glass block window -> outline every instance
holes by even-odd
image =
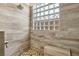
[[[48,16],[45,16],[45,19],[48,19]]]
[[[41,26],[45,25],[44,24],[44,22],[41,22]]]
[[[54,15],[50,15],[49,18],[50,19],[54,19]]]
[[[50,4],[49,6],[50,10],[52,8],[54,8],[54,4]]]
[[[53,25],[54,23],[54,21],[50,21],[50,25]]]
[[[55,28],[52,26],[50,26],[50,30],[53,30]]]
[[[45,26],[45,30],[48,30],[48,26]]]
[[[55,7],[59,7],[59,3],[55,3],[54,6]]]
[[[45,10],[49,9],[48,8],[48,6],[45,6]]]
[[[42,17],[39,18],[43,20],[44,20],[44,19],[43,15]]]
[[[39,11],[44,11],[44,7],[43,7],[39,9],[41,10]]]
[[[59,18],[59,14],[55,14],[55,18]]]
[[[44,6],[46,4],[42,3],[41,2],[40,6]]]
[[[55,13],[59,12],[59,8],[56,8],[55,11]]]
[[[45,22],[45,25],[48,25],[48,22]]]
[[[59,24],[59,20],[60,20],[59,12],[60,12],[59,3],[37,3],[33,5],[33,25],[34,27],[33,26],[34,30],[58,30],[59,26],[58,28]],[[35,24],[34,24],[36,22],[37,25],[38,23],[41,24],[36,26]],[[56,20],[56,21],[55,22],[55,20]],[[56,26],[55,27],[55,25],[56,25]]]
[[[49,14],[54,14],[54,10],[49,10]]]
[[[48,11],[45,11],[45,15],[48,15]]]
[[[44,12],[41,12],[41,16],[44,16]]]

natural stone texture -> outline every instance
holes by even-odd
[[[52,46],[45,46],[44,51],[44,55],[47,55],[51,56],[49,55],[54,56],[70,56],[70,50],[69,49],[65,49]]]
[[[56,51],[58,48],[63,49],[68,49],[68,54],[65,54],[67,55],[71,54],[69,55],[79,55],[79,18],[78,20],[79,16],[79,4],[73,4],[75,3],[72,4],[68,3],[70,4],[66,3],[68,4],[61,3],[60,6],[60,30],[58,31],[51,31],[43,30],[45,31],[41,30],[40,31],[38,30],[32,30],[31,33],[31,48],[34,48],[38,50],[39,51],[44,52],[44,55],[56,55],[52,52],[53,50],[51,50],[53,49],[55,49],[53,47],[55,47],[57,48]],[[57,53],[59,54],[55,54],[58,55],[63,55],[61,53]],[[49,48],[51,45],[52,48]],[[66,51],[63,51],[64,54]],[[46,47],[48,46],[49,47],[47,48],[44,47]],[[55,53],[57,52],[55,51],[54,51]]]
[[[0,4],[0,32],[1,30],[5,32],[5,41],[8,41],[8,48],[5,48],[5,55],[13,55],[17,50],[18,52],[19,47],[21,47],[21,50],[22,49],[26,48],[28,46],[28,42],[29,30],[29,6],[23,4],[21,5],[25,8],[21,10],[17,8],[17,5],[19,4],[12,4],[6,3],[4,4]],[[26,47],[22,47],[20,46],[25,45],[26,45]],[[23,42],[27,42],[24,44],[23,43]],[[21,52],[22,50],[19,51]]]

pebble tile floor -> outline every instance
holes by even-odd
[[[34,50],[30,49],[27,51],[22,53],[21,56],[40,56],[42,55],[38,52]]]

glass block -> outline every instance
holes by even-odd
[[[48,16],[45,16],[45,19],[48,19]]]
[[[59,12],[59,8],[56,8],[55,11],[55,13]]]
[[[45,22],[45,25],[48,25],[48,22]]]
[[[54,14],[54,10],[49,10],[49,14]]]
[[[59,7],[59,3],[55,3],[54,5],[55,7]]]
[[[55,14],[55,18],[59,18],[59,14]]]
[[[49,14],[48,13],[48,11],[45,11],[45,15]]]
[[[50,6],[49,4],[49,9],[54,8],[54,5],[52,3]]]
[[[45,6],[45,10],[49,9],[48,8],[48,6]]]
[[[54,27],[52,26],[50,26],[50,30],[54,30]]]
[[[54,21],[50,21],[50,25],[53,25],[54,23]]]
[[[45,30],[48,30],[48,26],[45,26]]]
[[[54,19],[54,15],[49,15],[49,19]]]

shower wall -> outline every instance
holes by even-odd
[[[14,4],[7,3],[3,4],[0,3],[0,31],[4,31],[5,33],[5,41],[8,41],[7,48],[5,46],[5,55],[18,55],[24,50],[27,48],[28,48],[29,42],[28,44],[29,40],[28,38],[29,36],[29,6],[24,4],[21,4],[23,6],[20,6],[24,8],[22,9],[16,7],[20,4],[18,4],[14,3]]]
[[[55,31],[51,30],[53,31],[47,30],[32,30],[31,33],[31,48],[36,50],[39,51],[45,55],[47,55],[48,56],[49,55],[54,56],[58,56],[62,55],[60,56],[65,55],[63,56],[77,55],[75,56],[79,55],[79,4],[78,3],[74,4],[76,3],[60,3],[60,30],[59,31]]]

